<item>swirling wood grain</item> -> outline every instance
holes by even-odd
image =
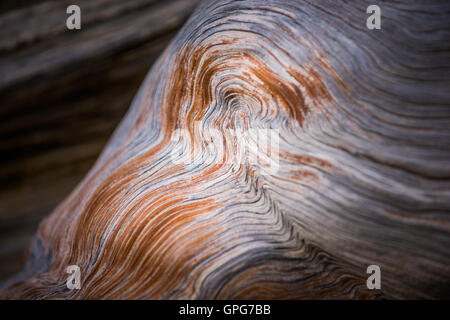
[[[367,30],[366,25],[368,1],[208,1],[201,4],[149,73],[130,109],[90,173],[71,195],[42,223],[30,249],[30,256],[25,270],[4,286],[1,297],[16,298],[130,299],[229,298],[437,298],[450,297],[450,85],[450,4],[445,1],[377,1],[382,10],[382,30]],[[277,174],[266,174],[264,165],[242,164],[231,161],[247,136],[226,142],[222,160],[205,152],[212,130],[267,128],[280,130]],[[367,265],[380,265],[382,273],[382,290],[366,289]],[[66,266],[80,265],[82,278],[81,290],[69,290],[66,286]],[[172,136],[177,129],[183,129],[198,148],[194,151]],[[180,163],[172,161],[174,149],[180,157],[190,153],[198,161]]]

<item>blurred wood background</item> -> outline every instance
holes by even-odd
[[[116,126],[128,108],[139,86],[152,64],[186,20],[197,4],[197,0],[87,0],[77,1],[9,0],[0,2],[0,243],[0,282],[19,271],[22,265],[24,252],[41,219],[50,213],[57,204],[66,197],[91,167]],[[81,30],[67,30],[66,25],[66,7],[72,3],[81,7]]]

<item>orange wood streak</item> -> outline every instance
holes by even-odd
[[[201,6],[155,64],[141,88],[131,108],[93,169],[74,191],[40,226],[29,254],[30,268],[1,292],[0,297],[50,299],[313,299],[435,298],[448,297],[450,267],[449,180],[449,94],[442,89],[448,78],[444,72],[446,48],[415,35],[413,31],[392,30],[393,22],[386,24],[386,31],[375,33],[358,27],[365,11],[361,4],[341,3],[333,14],[319,2],[286,1],[268,6],[263,0],[246,2],[212,2]],[[267,174],[269,161],[250,163],[236,161],[241,148],[252,140],[240,132],[253,129],[278,129],[280,134],[279,149],[274,154],[255,146],[251,153],[278,161],[278,172]],[[382,290],[371,291],[365,286],[367,265],[382,266]],[[82,285],[80,290],[68,290],[66,267],[74,264],[81,267]],[[414,10],[402,11],[399,3],[390,5],[392,12],[403,12],[398,18],[417,17]],[[434,6],[430,12],[440,29],[448,15],[435,15]],[[206,146],[224,147],[224,154],[208,154]],[[177,149],[188,161],[178,163],[170,156]],[[404,50],[409,42],[423,44],[423,50]],[[178,128],[188,133],[179,140],[173,139]],[[216,141],[209,141],[215,129],[224,135]],[[428,11],[423,4],[417,12]],[[229,129],[236,129],[237,135],[229,134]],[[430,34],[426,28],[417,34]]]

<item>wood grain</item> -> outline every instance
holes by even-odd
[[[368,1],[248,1],[203,1],[152,67],[127,113],[89,173],[65,201],[42,222],[32,244],[26,268],[4,285],[0,297],[46,299],[311,299],[446,298],[450,297],[450,72],[450,3],[443,1],[382,1],[382,30],[367,30],[366,25]],[[267,163],[234,162],[240,148],[254,138],[246,134],[233,139],[211,140],[212,132],[254,128],[277,129],[280,134],[277,173],[269,172]],[[83,281],[79,291],[66,288],[66,266],[79,265]],[[368,290],[366,268],[376,264],[382,269],[382,289]],[[264,159],[275,160],[266,149],[251,150]],[[219,149],[222,142],[226,153],[208,152],[208,146]],[[176,162],[187,155],[196,161]],[[185,136],[173,136],[181,128]]]
[[[195,6],[196,1],[132,1],[97,0],[93,1],[75,1],[82,9],[82,30],[69,32],[66,27],[66,7],[74,1],[5,1],[0,4],[0,152],[0,263],[0,282],[19,271],[23,263],[24,252],[43,217],[49,214],[70,192],[77,185],[92,166],[116,126],[125,113],[148,70],[179,29]]]

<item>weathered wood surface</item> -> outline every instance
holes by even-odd
[[[365,26],[369,1],[206,1],[200,5],[149,73],[131,107],[91,171],[67,199],[41,224],[31,247],[27,267],[5,287],[1,294],[5,298],[174,298],[450,298],[450,275],[450,46],[450,4],[446,1],[379,1],[383,14],[381,30],[368,30]],[[280,131],[279,168],[275,174],[268,171],[267,163],[242,163],[233,161],[242,145],[252,141],[253,136],[213,140],[213,130],[272,128]],[[81,267],[82,282],[80,291],[66,288],[66,267],[75,264]],[[382,290],[367,290],[367,265],[380,265],[382,272]],[[265,159],[275,160],[265,149],[251,149]],[[225,144],[225,155],[208,151],[207,145],[218,150]],[[181,157],[193,155],[196,161],[177,162]],[[178,129],[186,130],[186,136],[173,136]]]
[[[149,68],[187,18],[195,6],[196,1],[159,1],[85,0],[76,1],[2,1],[0,5],[0,250],[0,281],[19,271],[22,266],[24,251],[42,218],[50,213],[61,200],[66,197],[91,167],[117,124],[128,108],[132,99]],[[66,7],[70,4],[78,4],[82,10],[82,30],[71,31],[66,28]]]

